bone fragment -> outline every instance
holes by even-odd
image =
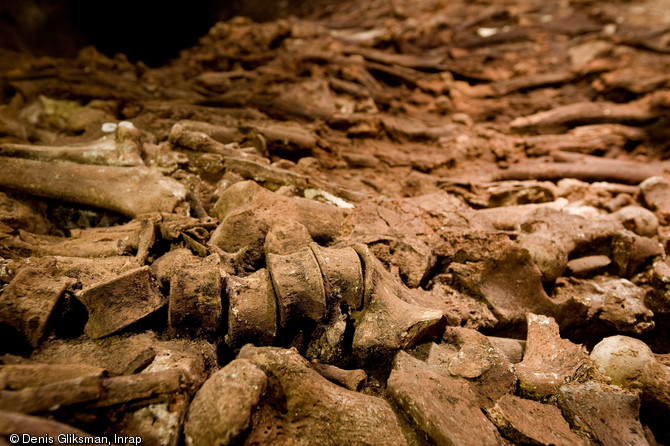
[[[66,162],[48,162],[4,157],[0,157],[0,186],[43,197],[61,200],[115,211],[132,217],[151,212],[172,212],[175,208],[186,196],[186,189],[174,179],[161,175],[158,171],[143,167],[124,167],[84,165]]]

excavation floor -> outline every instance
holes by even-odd
[[[12,434],[58,439],[58,434],[108,436],[110,442],[154,444],[461,444],[669,444],[667,421],[670,412],[670,263],[666,261],[670,226],[670,1],[519,1],[373,0],[310,5],[303,15],[258,23],[241,16],[216,24],[194,45],[160,68],[86,47],[73,59],[39,57],[0,48],[0,365],[0,434],[13,444]]]

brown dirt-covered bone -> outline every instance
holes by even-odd
[[[71,379],[33,387],[28,387],[18,390],[0,390],[0,410],[10,410],[23,413],[36,413],[57,410],[64,407],[98,400],[104,393],[100,376],[89,376]]]
[[[182,435],[182,423],[185,418],[190,400],[190,395],[183,393],[173,393],[169,394],[162,394],[148,401],[156,401],[146,405],[133,404],[126,406],[117,406],[106,412],[123,418],[113,425],[113,429],[118,436],[140,437],[143,444],[169,446],[179,446]]]
[[[208,262],[202,262],[194,269],[184,269],[175,273],[170,280],[169,308],[168,312],[170,324],[174,328],[191,327],[207,332],[213,332],[218,330],[221,322],[222,312],[221,284],[222,280],[221,273],[216,265]]]
[[[57,382],[79,378],[92,377],[102,377],[106,375],[106,370],[102,368],[81,364],[45,364],[32,362],[25,364],[4,364],[0,370],[0,389],[17,390],[27,387],[37,387]]]
[[[177,122],[184,130],[203,133],[215,140],[221,143],[226,144],[238,141],[239,137],[236,127],[231,127],[226,125],[212,124],[202,121],[190,120],[184,119]]]
[[[658,176],[646,179],[640,186],[642,197],[644,201],[651,210],[655,211],[660,220],[664,223],[670,222],[670,183],[666,178]]]
[[[14,197],[0,191],[0,227],[3,227],[28,231],[32,233],[42,234],[46,234],[49,228],[49,224],[44,216],[36,209],[25,200]]]
[[[488,305],[495,316],[504,324],[520,324],[525,318],[526,312],[532,311],[542,313],[556,311],[557,305],[550,300],[542,286],[540,271],[533,261],[528,251],[520,248],[508,241],[498,245],[493,245],[493,252],[486,258],[481,261],[462,264],[453,263],[450,267],[459,282],[476,296],[481,297]]]
[[[68,257],[55,256],[57,257],[46,257],[42,258],[46,263],[45,268],[49,268],[49,273],[56,277],[70,277],[77,280],[83,289],[117,276],[133,269],[141,267],[134,257],[126,256],[119,256],[100,258]]]
[[[489,341],[486,336],[473,330],[460,327],[448,327],[445,336],[445,342],[439,344],[433,343],[420,344],[409,350],[401,350],[396,353],[393,363],[395,370],[405,372],[417,370],[426,370],[450,378],[461,378],[468,383],[473,396],[473,404],[482,409],[491,408],[501,396],[515,393],[517,380],[510,362]]]
[[[312,132],[302,127],[295,126],[290,126],[283,124],[258,124],[253,127],[256,131],[261,133],[267,140],[271,148],[281,148],[294,147],[301,150],[310,150],[315,148],[317,144],[317,136]]]
[[[311,78],[294,83],[285,83],[275,84],[269,87],[268,94],[259,94],[252,98],[251,104],[262,111],[289,117],[303,117],[311,120],[318,119],[326,120],[337,111],[326,80],[318,78]]]
[[[556,406],[522,398],[510,394],[502,396],[494,407],[487,411],[488,418],[504,433],[506,437],[513,440],[518,444],[534,444],[564,446],[584,444],[582,440],[570,430],[570,426]]]
[[[173,339],[175,340],[159,341],[154,345],[155,357],[138,375],[152,373],[157,377],[156,381],[160,383],[160,374],[164,374],[166,381],[171,380],[179,385],[180,389],[193,393],[205,382],[211,368],[215,366],[217,355],[215,347],[211,344],[201,339],[196,340],[182,339]],[[176,380],[171,373],[177,371]],[[176,388],[174,384],[169,385]]]
[[[49,146],[5,143],[0,145],[0,155],[34,160],[59,162],[66,161],[83,164],[88,164],[114,166],[142,166],[143,162],[140,156],[140,133],[130,122],[124,121],[117,125],[114,135],[106,135],[99,139],[94,141],[72,144],[64,146]]]
[[[184,435],[187,446],[210,445],[227,445],[235,443],[247,430],[250,426],[252,412],[265,391],[267,383],[267,377],[261,369],[246,359],[235,359],[220,370],[212,375],[199,390],[191,403],[184,426]]]
[[[396,278],[384,269],[380,261],[363,245],[357,245],[353,247],[361,257],[364,267],[364,305],[362,310],[353,314],[355,329],[352,344],[354,354],[364,357],[391,353],[398,349],[410,347],[426,337],[437,334],[446,324],[441,311],[427,308],[415,304],[409,290]]]
[[[606,152],[617,149],[623,150],[629,141],[643,141],[646,137],[644,130],[634,127],[617,124],[595,124],[576,127],[567,133],[529,136],[524,138],[524,142],[527,148],[527,154],[537,156],[546,155],[558,151],[565,151],[589,154]]]
[[[525,351],[525,340],[520,340],[509,338],[491,336],[487,336],[487,338],[494,348],[503,355],[513,364],[521,362]]]
[[[658,256],[664,255],[664,246],[651,238],[638,236],[634,233],[626,230],[623,230],[613,236],[611,240],[611,255],[614,265],[616,265],[618,274],[621,276],[630,278],[643,266],[647,259]]]
[[[102,397],[91,403],[91,407],[107,407],[128,402],[152,397],[158,395],[179,392],[182,388],[182,383],[183,379],[181,371],[176,368],[172,368],[158,371],[144,371],[140,373],[106,378],[101,381],[105,391]]]
[[[521,204],[495,207],[487,208],[476,211],[477,214],[484,217],[490,224],[499,229],[512,229],[525,223],[532,220],[534,213],[543,209],[559,211],[566,207],[570,203],[564,198],[559,198],[554,201],[539,203]]]
[[[657,118],[658,114],[652,111],[649,105],[649,100],[645,98],[634,102],[623,104],[608,102],[581,102],[560,106],[551,110],[543,111],[528,116],[516,118],[510,125],[513,129],[521,131],[552,129],[558,127],[579,124],[612,123],[645,123]]]
[[[158,339],[153,331],[137,334],[114,335],[104,338],[94,339],[84,336],[74,339],[49,341],[33,354],[33,359],[44,363],[59,364],[78,363],[107,369],[113,375],[132,373],[141,375],[150,372],[178,371],[178,382],[183,386],[188,385],[190,390],[195,390],[205,381],[208,369],[216,363],[216,351],[212,345],[202,340],[192,340],[180,339],[164,341]],[[123,380],[117,380],[111,384],[118,384],[117,389],[123,390],[123,385],[127,387],[129,383],[123,384]],[[131,379],[141,387],[148,381],[141,378],[137,380]],[[157,383],[173,376],[168,374],[153,380]]]
[[[132,270],[117,277],[85,289],[77,294],[77,298],[87,307],[89,318],[85,328],[85,333],[93,338],[99,338],[114,333],[127,327],[161,308],[166,302],[158,289],[149,267],[144,267]]]
[[[498,228],[519,231],[518,244],[529,251],[533,260],[541,272],[543,281],[554,281],[565,273],[569,256],[576,252],[588,252],[599,246],[609,246],[611,258],[621,271],[621,275],[631,275],[648,257],[660,254],[660,247],[652,238],[640,236],[627,230],[617,214],[600,218],[586,218],[580,215],[575,215],[564,210],[566,202],[560,199],[553,203],[521,205],[478,211],[487,217]],[[645,224],[641,219],[649,215],[638,215],[639,227],[632,227],[641,232],[648,232],[650,228],[641,228]]]
[[[655,323],[652,319],[654,314],[644,303],[647,290],[634,284],[627,279],[599,275],[587,280],[572,278],[565,280],[560,278],[553,297],[557,300],[574,302],[575,311],[571,314],[567,313],[562,316],[561,324],[576,319],[583,324],[584,320],[579,321],[581,313],[586,313],[585,320],[599,320],[615,327],[618,332],[630,332],[640,334],[653,330]]]
[[[546,316],[529,313],[527,317],[528,324],[527,347],[523,361],[515,365],[516,373],[519,379],[521,392],[528,395],[541,398],[556,394],[560,386],[566,382],[585,381],[595,368],[593,364],[581,346],[574,344],[566,339],[562,339],[559,334],[559,328],[554,319]]]
[[[138,367],[137,359],[145,358],[140,362],[153,361],[156,355],[155,346],[159,343],[153,333],[136,334],[114,335],[99,339],[91,339],[87,337],[65,340],[51,340],[43,344],[38,350],[34,352],[31,358],[34,361],[51,365],[58,364],[80,364],[90,367],[95,367],[107,370],[113,375],[117,375],[127,373],[129,365],[134,369],[130,372],[135,372]],[[113,355],[108,354],[113,351]]]
[[[620,444],[645,446],[650,444],[645,437],[644,430],[639,418],[640,412],[640,397],[636,393],[624,390],[617,386],[591,381],[587,382],[566,384],[560,387],[558,399],[558,403],[566,417],[575,428],[591,439],[601,444]]]
[[[566,265],[569,272],[575,277],[583,277],[600,270],[606,267],[612,263],[611,259],[605,255],[593,255],[581,257],[568,261]]]
[[[612,384],[628,388],[641,389],[643,401],[655,411],[657,417],[663,418],[670,415],[670,368],[655,357],[651,350],[642,340],[619,335],[606,338],[595,346],[590,356],[598,369],[612,379]]]
[[[305,226],[291,219],[279,221],[272,225],[265,238],[264,247],[264,252],[269,253],[280,254],[284,255],[293,253],[306,245],[312,244],[312,239]]]
[[[657,315],[663,317],[670,314],[670,265],[661,259],[654,261],[652,270],[651,283],[654,289],[645,296],[644,304]]]
[[[142,225],[141,220],[133,220],[126,224],[107,227],[98,227],[82,229],[70,229],[70,237],[58,237],[33,234],[20,230],[18,236],[13,237],[7,236],[0,245],[0,252],[9,257],[13,257],[12,252],[16,252],[37,257],[48,255],[87,258],[97,258],[117,256],[135,251],[139,248]]]
[[[198,131],[187,130],[182,124],[178,123],[172,127],[168,138],[169,142],[176,146],[193,151],[211,153],[226,156],[237,156],[246,157],[253,156],[248,149],[241,149],[226,145],[221,143],[209,136],[205,133]]]
[[[228,343],[231,348],[238,348],[247,343],[252,343],[256,345],[271,345],[274,341],[277,334],[277,306],[275,294],[267,269],[261,269],[246,277],[229,276],[225,277],[225,291],[228,301],[228,329],[226,337]]]
[[[629,205],[621,208],[612,214],[612,217],[620,222],[626,228],[641,236],[652,237],[658,234],[659,221],[655,214],[648,210],[640,206],[634,205]]]
[[[342,308],[339,304],[328,308],[326,318],[316,328],[311,334],[310,338],[310,342],[304,354],[306,358],[313,360],[318,360],[324,363],[333,364],[341,364],[346,361],[347,355],[345,352],[349,346],[349,341],[346,337],[347,331],[347,316],[342,312]]]
[[[168,141],[174,145],[188,149],[202,152],[215,153],[226,155],[230,155],[235,153],[235,151],[231,149],[227,149],[225,145],[213,139],[203,132],[188,130],[183,127],[179,122],[172,127],[169,134]]]
[[[247,344],[241,349],[238,359],[248,359],[273,379],[269,380],[267,394],[275,395],[276,401],[270,401],[273,405],[286,408],[283,413],[277,411],[273,422],[282,429],[281,439],[287,444],[317,444],[327,446],[333,446],[352,443],[397,446],[406,444],[405,439],[392,408],[388,402],[380,398],[348,390],[323,378],[297,351],[271,347],[256,347]],[[253,425],[247,438],[250,443],[263,444],[273,444],[273,429],[268,431],[263,421]],[[260,410],[272,410],[266,406]]]
[[[321,363],[312,359],[311,363],[312,367],[322,376],[330,381],[340,385],[352,391],[361,391],[367,380],[367,375],[365,371],[361,369],[347,370],[340,368],[330,364]]]
[[[476,403],[476,397],[465,380],[448,376],[444,376],[428,370],[417,369],[409,371],[392,370],[388,383],[388,388],[391,397],[404,413],[411,419],[418,429],[422,431],[438,445],[449,445],[456,444],[465,446],[500,445],[500,437],[495,427],[480,410]]]
[[[91,437],[91,440],[95,439],[87,433],[83,431],[66,424],[34,416],[8,411],[0,410],[0,435],[7,436],[18,433],[24,433],[33,436],[41,436],[48,435],[55,438],[62,434],[67,434],[74,435],[78,437]]]
[[[307,318],[319,323],[326,315],[326,297],[320,267],[314,254],[308,246],[304,247],[292,254],[282,255],[269,253],[266,258],[273,285],[277,298],[280,324],[282,328],[289,328],[293,323]]]
[[[253,265],[264,257],[263,245],[267,233],[277,220],[291,219],[304,225],[312,238],[316,241],[332,240],[338,233],[344,217],[344,211],[337,207],[298,197],[287,197],[272,192],[252,181],[243,181],[235,184],[226,189],[214,206],[212,213],[222,222],[212,234],[209,244],[214,245],[227,252],[233,253],[246,248],[245,261]]]
[[[151,265],[151,269],[152,273],[156,278],[160,286],[165,288],[169,287],[171,278],[180,271],[187,269],[196,269],[199,263],[199,258],[192,253],[188,248],[179,248],[169,251],[154,261]]]
[[[610,162],[604,162],[600,157],[590,163],[580,162],[525,162],[514,165],[507,169],[499,171],[494,180],[498,181],[507,180],[559,180],[565,178],[573,178],[585,181],[605,181],[620,182],[630,184],[638,184],[649,178],[662,174],[663,170],[659,167],[634,161],[614,163]]]
[[[434,246],[429,246],[429,241],[435,241],[436,231],[429,223],[432,219],[437,224],[448,226],[446,222],[450,222],[463,217],[460,213],[451,208],[448,216],[444,216],[445,221],[437,222],[440,218],[434,215],[441,215],[444,208],[449,207],[453,201],[444,193],[424,196],[419,199],[408,199],[395,203],[388,200],[366,200],[357,205],[347,216],[342,225],[339,238],[348,244],[355,243],[376,244],[380,249],[389,249],[389,254],[384,256],[386,260],[398,267],[401,276],[407,285],[413,288],[421,286],[427,279],[436,262],[436,257],[433,252]],[[425,209],[436,209],[434,214]],[[442,207],[443,203],[449,203]]]
[[[313,243],[310,246],[315,255],[321,269],[328,305],[344,302],[352,309],[358,310],[362,307],[363,301],[363,273],[361,263],[359,256],[354,249],[350,247],[336,248],[326,248]]]
[[[37,347],[47,334],[48,324],[58,302],[68,286],[72,284],[74,280],[64,277],[54,278],[45,270],[28,267],[24,267],[19,271],[0,296],[0,324],[7,325],[13,328],[23,336],[32,347]]]
[[[182,435],[182,424],[185,417],[191,397],[184,393],[170,393],[158,395],[146,401],[125,405],[111,407],[104,412],[110,421],[110,430],[117,434],[117,439],[122,436],[138,438],[137,443],[140,437],[143,444],[167,446],[179,446]]]
[[[447,327],[441,344],[432,344],[425,362],[437,366],[446,365],[450,374],[468,379],[472,390],[476,395],[479,406],[483,409],[490,407],[503,395],[514,393],[518,381],[512,370],[512,366],[508,359],[496,348],[488,337],[474,330],[461,327]]]
[[[260,184],[273,190],[285,185],[292,186],[300,190],[305,191],[311,188],[319,188],[317,189],[351,202],[359,202],[369,197],[369,195],[340,186],[334,183],[329,182],[272,165],[256,161],[250,158],[246,158],[227,156],[224,159],[224,166],[225,170],[235,173],[246,179],[251,179]]]
[[[0,157],[0,170],[4,172],[0,177],[0,186],[42,197],[56,199],[115,211],[131,217],[150,212],[172,212],[179,203],[183,201],[186,195],[186,189],[174,179],[161,175],[158,171],[144,167],[124,167],[87,165],[65,162],[50,162],[4,157]]]

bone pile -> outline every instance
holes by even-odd
[[[512,445],[670,445],[670,264],[666,257],[670,235],[670,174],[667,160],[670,98],[670,17],[667,2],[398,0],[338,3],[306,17],[257,23],[241,17],[217,23],[197,44],[156,69],[87,47],[74,59],[39,58],[0,49],[0,444],[9,444],[11,434],[139,438],[149,445]]]

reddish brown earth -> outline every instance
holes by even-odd
[[[670,26],[669,1],[492,1],[396,0],[307,5],[304,16],[257,22],[239,17],[217,23],[197,44],[156,69],[87,47],[70,59],[30,56],[26,51],[0,50],[0,433],[0,445],[12,442],[11,434],[137,436],[152,445],[273,444],[503,445],[514,444],[656,445],[670,443],[670,263],[666,260],[670,231]]]

